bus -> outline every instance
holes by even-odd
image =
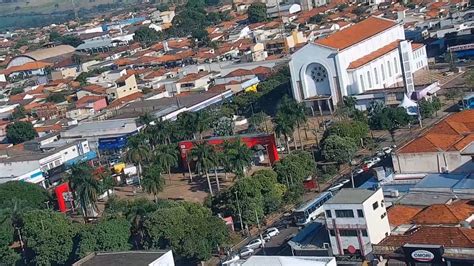
[[[458,106],[460,110],[465,110],[474,109],[474,93],[472,93],[470,94],[465,96],[462,101],[459,101]]]
[[[314,199],[305,203],[293,212],[295,222],[297,226],[302,226],[307,224],[313,220],[322,213],[324,212],[323,207],[324,203],[333,197],[333,194],[328,191],[322,193]]]

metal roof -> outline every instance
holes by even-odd
[[[69,45],[60,45],[49,48],[41,49],[40,49],[20,55],[21,56],[27,56],[32,58],[38,61],[66,54],[71,53],[75,51],[75,48]]]

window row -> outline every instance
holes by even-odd
[[[358,235],[357,230],[347,229],[339,229],[339,235],[343,237],[357,237]],[[361,235],[365,237],[369,236],[368,235],[366,230],[365,229],[361,229],[360,232]],[[335,230],[329,230],[329,232],[331,236],[335,236]]]
[[[354,215],[354,211],[349,209],[345,209],[347,210],[335,210],[335,216],[338,218],[351,218],[355,217]],[[362,218],[364,217],[364,214],[362,209],[357,209],[357,217]],[[332,218],[332,214],[331,210],[326,210],[326,214],[327,218]]]
[[[381,63],[379,67],[373,67],[373,71],[369,70],[365,73],[361,73],[359,76],[359,84],[360,88],[364,91],[368,88],[379,88],[384,87],[380,84],[387,79],[385,70],[387,69],[389,78],[399,73],[398,57],[394,57],[393,60],[386,61],[386,64]],[[379,76],[379,68],[380,72],[381,76]]]

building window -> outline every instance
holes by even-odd
[[[364,216],[363,210],[362,209],[358,209],[357,211],[358,217],[363,218]]]
[[[394,61],[394,73],[398,73],[398,66],[397,59],[395,56]]]
[[[368,87],[371,88],[372,86],[372,82],[371,78],[370,71],[367,71],[367,73]]]
[[[388,69],[388,73],[389,77],[392,77],[392,73],[391,62],[389,61],[387,61]]]
[[[379,80],[378,75],[377,68],[374,68],[375,83],[375,84],[379,84]]]
[[[378,201],[374,202],[372,206],[373,206],[373,210],[376,210],[379,206],[378,202],[376,202]]]
[[[387,214],[385,211],[381,216],[381,219],[385,218]]]
[[[357,232],[356,230],[342,229],[340,230],[339,231],[340,236],[349,237],[357,237]]]
[[[382,63],[381,66],[379,67],[381,67],[382,81],[382,82],[386,79],[385,74],[384,66]]]
[[[329,230],[329,232],[331,236],[335,236],[335,231],[333,230]]]
[[[354,215],[353,210],[335,210],[336,217],[341,218],[354,217]]]
[[[362,232],[362,236],[367,237],[368,235],[366,230],[364,229],[362,229],[361,232]]]
[[[360,77],[360,81],[359,84],[360,82],[360,87],[361,87],[363,91],[365,91],[365,87],[363,75],[361,73]]]
[[[326,210],[326,215],[328,218],[332,218],[331,210]]]

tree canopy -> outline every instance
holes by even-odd
[[[33,126],[30,122],[17,121],[7,126],[7,138],[11,143],[16,144],[22,143],[26,141],[34,139],[37,135],[37,134]]]
[[[369,128],[367,124],[362,122],[356,121],[342,120],[344,121],[338,121],[332,124],[325,132],[325,137],[336,135],[342,137],[348,137],[352,139],[358,146],[363,142],[360,142],[368,136]]]
[[[163,35],[161,32],[157,31],[154,29],[144,26],[141,27],[135,31],[134,36],[134,40],[141,43],[142,44],[146,47],[150,46],[152,44],[162,40],[163,39]]]
[[[325,139],[323,143],[323,147],[322,152],[326,160],[335,162],[340,163],[346,163],[350,162],[353,158],[357,150],[357,146],[353,139],[349,137],[343,137],[336,135],[331,135]]]
[[[0,185],[0,210],[9,207],[14,202],[20,203],[22,207],[34,209],[43,209],[47,207],[46,202],[50,200],[48,193],[45,189],[35,184],[19,181],[10,181]]]
[[[248,17],[249,22],[252,23],[263,22],[267,20],[267,9],[265,3],[252,3],[249,7],[247,11]]]

